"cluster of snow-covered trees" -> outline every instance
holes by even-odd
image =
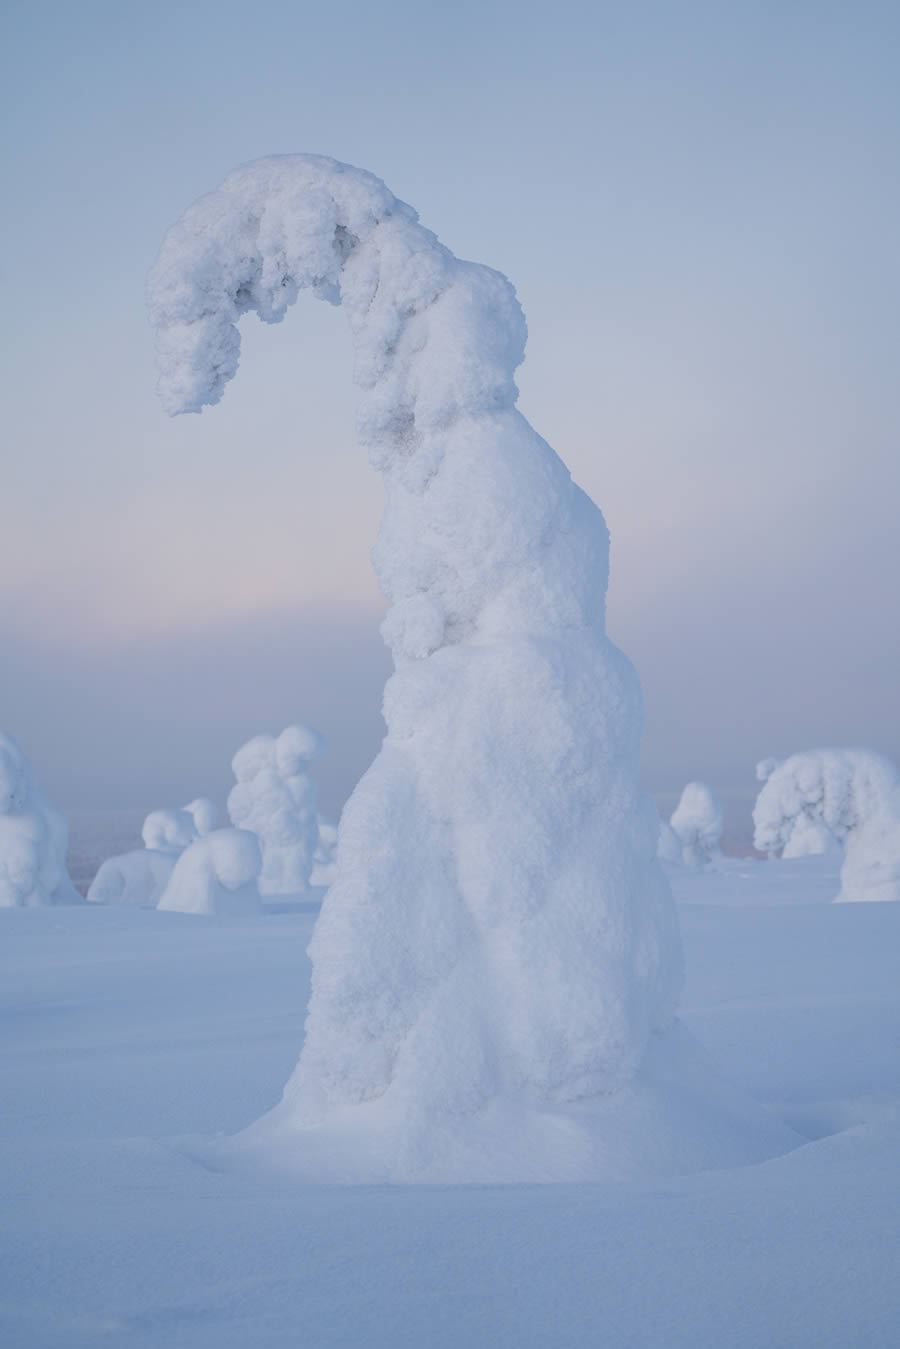
[[[325,750],[324,738],[307,726],[293,725],[277,736],[259,734],[239,749],[231,762],[236,781],[227,801],[231,827],[217,829],[215,804],[203,797],[180,809],[155,810],[146,819],[142,830],[145,847],[103,862],[86,896],[92,902],[132,905],[201,914],[258,910],[263,895],[304,895],[312,884],[328,884],[332,871],[337,829],[317,813],[317,788],[307,769]]]
[[[844,855],[838,901],[900,900],[900,775],[894,764],[879,753],[864,749],[825,749],[793,755],[781,763],[767,762],[763,786],[753,812],[756,849],[772,854],[780,850],[785,858],[825,851],[836,844],[843,845]]]
[[[822,749],[792,755],[783,762],[770,757],[757,763],[756,778],[762,785],[753,811],[754,845],[758,851],[787,860],[827,854],[843,855],[838,902],[869,900],[900,900],[900,775],[892,761],[868,749]],[[704,866],[721,857],[722,812],[708,786],[689,782],[669,822],[661,821],[658,848],[660,858],[671,865]]]

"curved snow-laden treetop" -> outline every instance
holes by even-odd
[[[353,333],[356,383],[362,390],[358,429],[372,461],[396,487],[374,561],[391,610],[385,634],[396,654],[420,657],[450,641],[465,640],[480,622],[528,631],[602,621],[608,570],[608,539],[600,515],[585,498],[580,510],[591,515],[591,528],[569,533],[573,486],[565,468],[516,411],[514,372],[524,357],[526,324],[511,283],[491,268],[457,260],[375,176],[324,157],[292,154],[255,161],[232,174],[219,190],[199,200],[169,233],[148,281],[149,309],[157,335],[161,400],[170,413],[191,412],[218,401],[238,367],[240,316],[253,309],[267,322],[279,322],[302,288],[345,307]],[[540,586],[529,575],[538,542],[546,565],[566,574],[567,585]],[[437,475],[452,435],[455,472]],[[496,454],[515,435],[515,453]]]
[[[774,852],[783,847],[787,856],[796,830],[805,831],[821,824],[844,846],[845,854],[841,875],[840,901],[873,900],[900,900],[900,773],[889,759],[868,749],[825,749],[795,754],[777,765],[767,778],[754,807],[754,845],[759,851]]]
[[[149,281],[149,305],[158,336],[161,396],[169,412],[194,411],[219,399],[238,362],[237,321],[249,310],[277,322],[303,288],[344,306],[353,332],[361,438],[385,479],[387,504],[373,560],[389,606],[383,629],[397,666],[385,692],[386,740],[343,812],[335,876],[312,937],[313,984],[302,1059],[270,1126],[288,1133],[337,1120],[333,1146],[314,1173],[327,1175],[356,1127],[368,1140],[356,1176],[545,1177],[604,1170],[604,1149],[588,1141],[575,1148],[570,1126],[547,1128],[528,1114],[614,1092],[641,1071],[653,1035],[670,1027],[681,983],[680,945],[671,897],[657,859],[658,816],[636,785],[642,718],[640,688],[633,669],[604,633],[609,540],[602,515],[516,408],[515,370],[523,357],[526,326],[511,283],[494,270],[457,259],[373,175],[316,155],[267,158],[240,169],[190,209],[168,235]],[[495,1143],[483,1130],[456,1168],[449,1138],[493,1101],[520,1113],[513,1133],[534,1143],[526,1158],[511,1155],[509,1120]]]

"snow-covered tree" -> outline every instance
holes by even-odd
[[[876,900],[900,900],[900,775],[892,762],[874,751],[863,749],[825,749],[793,755],[778,765],[765,782],[754,809],[755,845],[760,851],[775,852],[789,847],[798,828],[802,833],[820,824],[845,847],[839,901]]]
[[[790,825],[784,820],[781,833],[785,840],[781,855],[785,860],[840,852],[840,845],[822,819],[811,810],[804,810],[794,818]],[[758,781],[766,783],[781,762],[772,756],[757,763],[756,776]],[[767,854],[773,859],[777,854],[771,851]]]
[[[150,812],[145,819],[142,829],[143,847],[105,860],[98,870],[87,893],[87,900],[97,903],[150,908],[156,907],[180,855],[207,826],[211,827],[215,819],[215,806],[203,797],[180,809],[161,809]],[[198,828],[198,821],[204,828]]]
[[[157,907],[161,911],[174,911],[202,915],[256,912],[261,907],[257,879],[262,869],[262,856],[257,836],[247,830],[224,828],[206,833],[196,838],[178,857]]]
[[[308,889],[319,839],[316,784],[308,772],[308,767],[324,753],[325,743],[321,735],[308,726],[289,726],[280,736],[258,735],[245,744],[232,759],[232,769],[238,782],[228,797],[228,810],[233,825],[258,835],[262,849],[263,865],[258,887],[263,894],[301,893]]]
[[[82,902],[67,872],[68,825],[65,817],[41,796],[36,786],[30,761],[15,739],[9,734],[0,732],[0,907],[32,906]]]
[[[697,867],[705,865],[721,856],[721,838],[723,830],[723,816],[721,808],[710,788],[704,783],[695,781],[687,784],[683,790],[680,800],[670,820],[670,826],[680,841],[683,862],[688,866]]]
[[[488,267],[458,260],[373,175],[319,156],[289,155],[249,163],[194,205],[169,233],[149,281],[149,305],[157,332],[161,399],[172,414],[218,402],[239,361],[238,319],[248,311],[278,322],[303,288],[346,308],[354,341],[360,438],[386,485],[385,512],[373,558],[389,608],[382,630],[396,666],[385,692],[386,739],[342,814],[336,873],[311,940],[312,988],[303,1054],[280,1107],[259,1129],[290,1138],[316,1176],[352,1173],[355,1178],[542,1178],[609,1172],[607,1144],[595,1132],[617,1119],[620,1146],[635,1138],[622,1116],[640,1096],[619,1092],[673,1051],[673,1017],[681,981],[680,940],[671,896],[656,855],[658,815],[636,785],[642,720],[640,687],[633,668],[604,632],[609,539],[602,515],[516,408],[514,373],[524,355],[525,321],[510,282]],[[667,1117],[674,1132],[690,1127],[678,1111]]]

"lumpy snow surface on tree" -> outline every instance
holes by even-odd
[[[723,830],[723,816],[721,808],[710,788],[702,782],[690,782],[684,788],[679,802],[670,820],[670,825],[680,842],[684,864],[691,866],[703,866],[721,856],[720,842]]]
[[[161,911],[174,911],[201,915],[246,913],[259,910],[260,902],[257,880],[262,867],[262,858],[257,836],[246,830],[226,828],[212,831],[197,838],[178,858],[157,907]]]
[[[0,732],[0,907],[13,907],[82,902],[67,872],[68,827],[65,817],[41,796],[36,786],[30,761],[12,735]]]
[[[266,734],[256,736],[244,745],[233,758],[232,767],[237,781],[228,798],[228,811],[233,825],[253,832],[259,838],[263,862],[259,885],[262,894],[301,894],[308,890],[319,840],[316,785],[307,770],[325,751],[325,739],[311,727],[295,725],[287,728],[277,737]]]
[[[808,831],[820,826],[845,847],[838,901],[900,900],[900,775],[892,762],[874,751],[863,749],[828,749],[795,754],[777,766],[766,781],[754,808],[755,846],[764,852],[790,848],[796,830]]]
[[[389,608],[382,630],[396,662],[384,696],[387,739],[343,811],[335,874],[312,939],[313,978],[304,1049],[281,1106],[255,1128],[268,1147],[278,1135],[315,1177],[364,1179],[547,1179],[608,1173],[601,1130],[614,1125],[593,1120],[591,1106],[623,1099],[631,1084],[664,1076],[682,975],[679,933],[668,886],[657,859],[658,816],[636,785],[643,710],[638,677],[604,632],[609,539],[601,513],[516,408],[514,373],[523,358],[527,327],[512,286],[498,271],[455,258],[373,175],[319,156],[265,158],[235,171],[219,190],[199,200],[170,231],[149,280],[149,306],[157,334],[162,402],[172,414],[218,402],[239,361],[238,319],[248,310],[278,322],[303,288],[345,307],[354,339],[360,439],[386,482],[386,507],[373,558]],[[754,1117],[752,1147],[720,1117],[724,1147],[699,1147],[705,1160],[779,1148]],[[717,1134],[709,1119],[698,1131],[683,1109],[676,1134]]]

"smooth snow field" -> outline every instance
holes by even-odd
[[[306,948],[316,916],[316,903],[229,919],[96,905],[0,911],[2,1253],[0,1257],[0,1345],[18,1346],[189,1346],[206,1349],[340,1346],[648,1349],[811,1349],[897,1346],[900,1330],[900,903],[834,904],[840,859],[814,857],[790,862],[722,862],[719,869],[672,874],[684,936],[688,979],[681,1017],[726,1074],[808,1141],[775,1160],[738,1169],[618,1185],[322,1186],[210,1167],[208,1137],[240,1130],[273,1106],[297,1061],[310,985]]]

